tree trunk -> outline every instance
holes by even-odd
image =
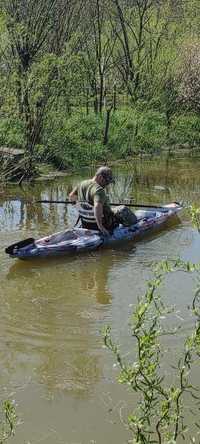
[[[99,112],[102,113],[103,103],[103,89],[104,83],[103,74],[100,74],[100,84],[99,99]]]
[[[110,115],[112,108],[112,107],[106,111],[106,121],[104,134],[103,145],[106,145],[108,142],[109,135],[110,119]]]
[[[117,99],[116,95],[117,95],[116,87],[116,83],[114,83],[113,92],[113,111],[116,111],[117,107]]]
[[[89,88],[87,85],[86,90],[86,115],[90,114],[89,113]]]

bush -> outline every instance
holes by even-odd
[[[139,127],[137,136],[135,142],[136,146],[140,149],[147,151],[153,151],[161,149],[166,143],[167,131],[166,125],[165,118],[164,114],[157,112],[149,110],[141,114],[139,118]]]
[[[110,123],[109,142],[108,141],[109,151],[115,158],[119,158],[125,155],[131,155],[134,150],[134,141],[135,135],[137,128],[137,117],[135,111],[132,109],[127,109],[123,110],[117,111],[111,115]]]
[[[173,122],[172,128],[172,132],[171,132],[173,140],[175,144],[187,144],[191,146],[192,147],[198,145],[200,146],[200,120],[199,116],[195,114],[187,113],[188,114],[176,116]]]
[[[45,145],[51,159],[58,164],[60,163],[63,167],[70,166],[81,166],[96,161],[104,161],[107,155],[107,147],[103,145],[102,141],[103,139],[103,128],[104,122],[102,116],[96,116],[93,114],[85,115],[81,113],[78,113],[68,118],[63,117],[58,119],[56,115],[52,116],[50,120],[52,125],[50,127],[48,122],[45,131],[45,138],[46,140]]]
[[[160,148],[165,144],[167,132],[164,115],[154,111],[141,112],[136,109],[126,109],[128,110],[118,111],[112,116],[111,129],[111,133],[109,141],[109,145],[113,151],[117,156],[130,155],[138,151],[144,150],[152,152]]]
[[[21,120],[15,117],[11,117],[7,118],[1,118],[0,121],[0,145],[2,145],[17,148],[22,148],[24,144],[24,129],[23,124]]]
[[[102,116],[91,113],[87,115],[81,112],[67,116],[63,113],[52,112],[48,117],[45,127],[43,144],[44,142],[45,149],[43,155],[57,166],[61,168],[72,167],[78,167],[97,162],[114,159],[121,159],[142,151],[149,153],[161,150],[166,144],[180,144],[187,143],[192,146],[200,143],[200,119],[195,115],[190,114],[186,115],[176,116],[173,122],[169,138],[165,114],[154,110],[146,110],[142,112],[141,109],[125,108],[111,113],[110,118],[109,136],[107,145],[103,145],[103,139],[105,127],[106,113],[103,113]]]

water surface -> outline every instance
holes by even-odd
[[[76,219],[76,210],[69,206],[46,204],[34,205],[31,199],[66,199],[71,186],[91,172],[84,173],[25,187],[21,190],[13,186],[2,189],[0,196],[0,280],[1,321],[0,366],[0,399],[12,398],[18,403],[17,412],[21,422],[12,443],[85,444],[124,444],[130,436],[124,424],[128,413],[135,404],[135,396],[115,381],[119,370],[114,365],[114,358],[102,346],[101,328],[110,323],[115,339],[122,345],[123,355],[133,356],[134,347],[129,330],[129,319],[137,299],[145,291],[145,282],[151,275],[152,262],[168,258],[180,257],[187,260],[200,261],[200,235],[192,226],[186,211],[181,212],[181,221],[134,244],[130,242],[123,246],[90,253],[76,257],[24,262],[16,261],[5,255],[4,248],[15,241],[30,237],[40,237],[72,226]],[[118,183],[110,191],[112,200],[123,199],[127,196],[135,198],[136,202],[161,204],[172,201],[182,201],[200,204],[200,159],[188,159],[138,160],[128,166],[114,168]],[[174,354],[180,349],[184,335],[192,330],[193,320],[187,308],[192,301],[193,277],[179,273],[168,279],[168,286],[162,290],[166,303],[177,305],[177,313],[169,320],[173,325],[180,321],[183,330],[173,343],[169,337],[168,344],[174,348]]]

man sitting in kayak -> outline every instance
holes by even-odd
[[[85,180],[73,189],[68,198],[73,202],[78,204],[79,215],[81,220],[82,226],[84,228],[101,231],[102,235],[108,236],[119,223],[122,222],[118,216],[118,211],[115,212],[111,209],[108,198],[106,194],[105,189],[110,183],[114,182],[112,171],[108,166],[102,166],[96,171],[95,176],[91,179]],[[132,216],[130,225],[136,222],[136,217],[131,211],[130,214]]]

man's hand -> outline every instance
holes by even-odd
[[[99,229],[104,236],[108,236],[109,234],[108,230],[104,227],[102,222],[103,216],[103,206],[101,202],[96,202],[94,205],[94,213],[96,220],[97,225]]]
[[[105,232],[107,231],[104,227],[102,223],[103,215],[103,206],[101,202],[95,202],[94,205],[94,213],[98,229],[104,234],[106,235]]]
[[[76,204],[76,202],[78,198],[77,188],[75,188],[69,195],[69,199],[72,203]]]
[[[106,237],[110,235],[109,231],[104,227],[102,225],[102,228],[100,230],[102,234]]]

